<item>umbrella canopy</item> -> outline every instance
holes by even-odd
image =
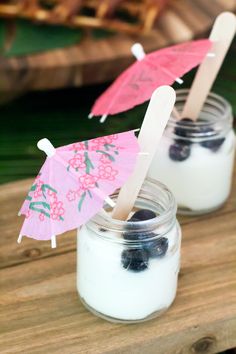
[[[47,152],[48,156],[32,186],[19,213],[25,215],[25,220],[22,227],[18,241],[20,242],[23,235],[40,240],[52,240],[52,244],[55,248],[55,235],[60,234],[72,229],[76,228],[85,223],[97,213],[103,206],[105,199],[118,188],[122,186],[133,171],[139,149],[138,142],[133,131],[111,135],[76,143],[55,149],[47,139],[40,140],[40,148]]]
[[[102,115],[101,121],[104,121],[107,115],[111,115],[126,111],[150,99],[152,92],[158,87],[162,85],[171,85],[177,79],[182,76],[193,68],[201,63],[211,47],[211,42],[207,39],[199,40],[187,42],[159,50],[145,55],[140,44],[136,45],[135,50],[138,50],[138,60],[122,73],[112,84],[96,101],[91,111],[90,117]]]

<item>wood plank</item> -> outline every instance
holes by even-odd
[[[78,299],[75,286],[75,252],[39,260],[34,262],[0,270],[1,293],[0,298],[1,309],[0,316],[0,324],[1,332],[0,339],[1,353],[53,353],[120,354],[126,353],[139,354],[143,353],[154,354],[167,354],[215,353],[236,346],[236,298],[235,294],[236,284],[235,270],[236,266],[235,254],[236,250],[235,230],[236,226],[236,212],[216,218],[210,225],[207,219],[198,222],[198,227],[194,229],[190,224],[183,227],[182,265],[177,297],[173,305],[166,314],[159,318],[145,323],[130,326],[118,324],[111,324],[92,315],[82,306]]]
[[[0,58],[1,91],[8,91],[16,90],[15,82],[17,82],[17,90],[38,90],[78,86],[99,83],[113,79],[118,75],[134,60],[130,52],[130,46],[136,41],[140,41],[144,46],[147,52],[152,51],[164,46],[201,36],[208,31],[214,20],[214,17],[224,10],[234,10],[236,7],[236,0],[210,0],[212,1],[198,0],[194,1],[188,0],[173,0],[163,14],[158,20],[153,31],[149,34],[144,36],[131,36],[120,34],[107,38],[96,40],[88,36],[79,45],[24,57],[12,58],[8,59],[3,57]]]
[[[69,252],[76,249],[76,230],[64,234],[58,237],[58,247],[55,249],[51,249],[50,241],[38,241],[24,237],[21,245],[18,245],[16,241],[23,221],[23,217],[17,217],[18,212],[32,182],[32,179],[29,179],[0,185],[0,207],[1,211],[0,218],[0,232],[1,236],[0,241],[0,268],[3,268],[27,262],[35,261],[35,260]],[[216,218],[226,215],[232,215],[236,210],[236,167],[235,170],[233,180],[233,186],[231,194],[228,200],[224,206],[214,213],[191,217],[185,216],[178,216],[178,219],[182,225],[189,225],[198,224],[199,220],[210,220],[211,224],[215,222]]]

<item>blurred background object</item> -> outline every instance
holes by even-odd
[[[136,41],[140,42],[147,53],[162,47],[188,40],[201,37],[208,31],[217,15],[224,10],[233,11],[236,7],[235,0],[213,0],[209,2],[202,0],[169,0],[160,15],[156,20],[153,27],[148,33],[140,35],[138,31],[131,35],[124,33],[107,31],[106,27],[103,26],[97,29],[88,29],[88,27],[68,28],[63,26],[45,25],[20,19],[15,20],[18,11],[13,10],[14,20],[1,20],[0,31],[0,45],[2,56],[0,60],[0,92],[16,90],[16,81],[18,90],[41,90],[80,86],[101,83],[113,79],[125,69],[133,60],[130,50],[131,45]],[[130,1],[123,1],[116,5],[123,6]],[[140,6],[145,3],[134,1]],[[0,5],[0,15],[4,11]],[[29,1],[32,7],[35,1]],[[18,4],[23,2],[13,1]],[[146,16],[146,12],[141,13]]]
[[[236,0],[213,0],[209,2],[202,0],[170,0],[156,21],[152,30],[147,34],[130,35],[123,33],[116,33],[101,29],[72,28],[53,24],[41,24],[21,18],[0,19],[0,112],[1,118],[0,141],[0,183],[31,177],[36,174],[44,158],[35,145],[40,138],[47,137],[57,146],[89,138],[140,127],[146,107],[146,103],[122,114],[117,115],[110,121],[102,125],[95,119],[91,121],[87,117],[94,101],[107,87],[110,81],[116,77],[135,60],[130,51],[131,45],[136,41],[141,42],[147,53],[161,47],[195,38],[206,38],[216,15],[225,10],[235,11],[236,5]],[[234,91],[236,74],[235,59],[236,47],[234,43],[213,88],[214,91],[229,100],[236,113],[236,103]],[[182,87],[189,87],[195,71],[184,76],[184,83]]]
[[[168,0],[17,0],[4,0],[0,6],[0,15],[7,17],[18,17],[30,19],[41,23],[62,24],[67,26],[76,27],[104,28],[120,32],[133,33],[146,33],[151,30],[157,17],[166,4]]]

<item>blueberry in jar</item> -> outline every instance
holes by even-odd
[[[174,161],[180,161],[180,162],[185,160],[190,156],[191,150],[190,146],[189,144],[179,140],[180,141],[175,142],[174,144],[170,145],[169,150],[169,157]]]
[[[146,241],[143,246],[143,247],[148,253],[150,257],[155,258],[159,258],[164,257],[167,251],[168,247],[168,239],[164,237],[160,237],[158,238],[153,239],[155,240]],[[154,237],[157,235],[153,234],[152,237]],[[151,235],[150,236],[151,238]]]
[[[192,119],[186,117],[186,118],[181,119],[181,120],[176,122],[176,126],[174,131],[175,135],[176,135],[182,138],[188,138],[190,139],[195,132],[196,130],[196,126],[192,120]],[[191,144],[191,141],[189,140],[185,140],[186,145],[187,144]],[[184,121],[184,127],[183,124],[182,124]],[[189,128],[192,127],[192,129]],[[177,141],[176,139],[175,141]]]
[[[124,268],[131,271],[138,272],[142,271],[148,268],[149,259],[148,252],[145,250],[141,248],[136,248],[132,249],[127,249],[122,252],[121,260],[123,268]]]
[[[156,214],[152,211],[148,209],[141,209],[137,211],[136,211],[131,218],[130,221],[136,220],[141,221],[152,219],[156,217]]]
[[[220,138],[214,138],[214,135],[216,135],[216,133],[213,128],[204,126],[198,126],[189,118],[184,118],[182,119],[176,123],[177,127],[175,129],[175,135],[176,135],[182,138],[186,138],[192,139],[190,138],[194,136],[194,134],[209,134],[210,139],[200,142],[201,146],[209,149],[215,152],[220,148],[225,139],[224,137]],[[185,143],[185,145],[191,144],[191,140],[183,140],[175,139],[175,142],[179,144],[182,143],[180,142]],[[184,127],[180,125],[183,121],[185,123]],[[190,128],[192,125],[192,129]],[[177,160],[180,161],[182,160]]]
[[[130,230],[132,231],[124,232],[123,236],[125,240],[137,241],[139,245],[137,249],[145,251],[148,257],[157,258],[163,257],[166,253],[168,248],[168,239],[164,237],[157,237],[158,235],[153,232],[139,232]],[[153,211],[145,209],[141,209],[133,214],[132,218],[127,221],[136,223],[135,222],[147,220],[154,218],[157,215]]]
[[[137,211],[133,214],[133,215],[128,221],[129,223],[143,221],[155,218],[156,216],[156,214],[152,211],[148,209],[141,209]],[[142,232],[132,232],[132,226],[130,226],[130,232],[128,231],[123,233],[124,239],[129,240],[143,240],[148,235]]]
[[[202,147],[207,148],[213,151],[214,152],[216,152],[220,147],[223,143],[225,139],[224,137],[220,138],[212,138],[216,133],[214,135],[214,129],[213,129],[209,127],[202,127],[200,128],[201,132],[207,134],[208,132],[210,137],[211,135],[211,139],[203,141],[200,144]]]
[[[126,221],[130,223],[130,227],[129,230],[125,231],[123,234],[124,239],[126,240],[130,240],[135,241],[141,240],[145,237],[144,236],[142,232],[137,232],[132,230],[132,223],[138,222],[141,220],[134,218],[136,217],[132,217],[132,218]],[[135,229],[135,226],[134,227]]]

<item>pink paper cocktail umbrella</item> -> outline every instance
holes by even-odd
[[[26,215],[18,240],[20,242],[23,235],[40,240],[52,240],[52,247],[56,247],[56,241],[55,236],[72,229],[76,228],[85,223],[97,213],[103,206],[104,200],[113,206],[113,201],[108,196],[118,188],[121,187],[133,171],[139,149],[138,142],[133,131],[125,132],[76,143],[55,149],[47,139],[43,139],[38,143],[38,147],[46,152],[48,156],[32,186],[19,213]]]
[[[159,50],[146,55],[141,45],[137,43],[131,49],[137,60],[116,79],[112,84],[96,101],[91,110],[89,117],[98,116],[102,116],[100,121],[104,122],[107,116],[126,111],[150,99],[152,94],[155,89],[162,85],[171,85],[175,81],[182,83],[179,78],[196,66],[201,63],[211,47],[211,42],[207,39],[193,41],[187,42]]]

